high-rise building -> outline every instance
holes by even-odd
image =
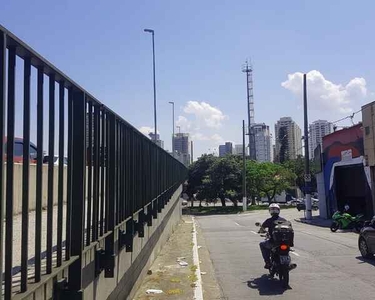
[[[176,133],[173,140],[174,142],[175,157],[178,159],[187,166],[189,165],[191,161],[190,154],[190,147],[189,134],[187,133]]]
[[[318,145],[322,145],[322,139],[324,136],[333,132],[333,124],[325,120],[318,120],[309,125],[309,148],[310,153],[309,154],[310,158],[314,158],[314,151]]]
[[[243,156],[243,144],[237,144],[233,149],[233,154],[236,155]],[[248,153],[248,145],[245,145],[245,154],[246,156],[250,155]]]
[[[258,123],[251,126],[254,134],[255,144],[255,153],[256,153],[255,157],[257,161],[262,162],[270,162],[271,160],[271,140],[269,128],[270,127],[263,123]]]
[[[219,148],[219,157],[223,157],[228,154],[233,154],[233,144],[231,142],[227,142],[223,145],[220,145]]]
[[[156,134],[156,144],[163,149],[164,149],[164,141],[160,140],[160,135],[158,134]],[[150,131],[149,136],[152,141],[155,141],[155,134],[152,132],[151,133]]]
[[[296,159],[300,155],[302,155],[302,135],[300,127],[293,121],[291,117],[282,117],[275,125],[276,154],[275,161],[285,160],[292,159]]]

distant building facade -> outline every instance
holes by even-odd
[[[190,150],[190,137],[188,133],[176,133],[173,140],[175,153],[174,154],[176,159],[177,159],[187,166],[189,165],[191,161]]]
[[[164,149],[164,141],[160,140],[160,135],[158,134],[156,134],[156,144],[163,149]],[[152,141],[155,141],[155,134],[152,132],[151,133],[150,131],[149,136]]]
[[[233,144],[231,142],[227,142],[223,145],[220,145],[219,148],[219,157],[223,157],[227,155],[228,154],[233,154]]]
[[[233,154],[236,155],[243,156],[243,144],[238,144],[234,146],[233,150]],[[245,145],[245,154],[246,156],[250,155],[248,153],[248,147],[249,146]]]
[[[318,120],[309,125],[309,144],[310,158],[314,158],[314,151],[318,145],[322,145],[322,143],[323,137],[333,132],[333,124],[325,120]]]
[[[251,125],[254,133],[255,143],[256,160],[260,162],[268,162],[272,161],[271,158],[271,139],[270,135],[269,126],[263,123],[262,123]]]
[[[297,123],[293,121],[291,117],[282,117],[275,125],[276,156],[275,159],[276,161],[280,161],[280,151],[283,145],[284,148],[286,159],[296,159],[300,155],[302,155],[302,135],[301,130]]]

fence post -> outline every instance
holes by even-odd
[[[114,244],[115,210],[116,188],[116,136],[116,116],[110,112],[109,117],[109,133],[108,166],[108,175],[107,180],[109,180],[108,185],[108,215],[107,213],[108,220],[106,220],[107,224],[107,230],[112,233],[108,236],[105,241],[105,253],[106,257],[105,276],[107,278],[114,278],[114,269],[115,259]]]
[[[5,124],[5,112],[6,92],[5,94],[6,88],[6,37],[5,33],[1,33],[0,38],[0,126],[1,138],[4,142]],[[3,141],[0,145],[0,208],[0,220],[4,220],[4,145]],[[2,263],[4,255],[3,251],[4,229],[4,225],[2,221],[0,224],[0,260]],[[0,267],[0,282],[3,282],[3,267],[1,262]],[[0,293],[0,299],[2,299],[2,293]]]
[[[71,248],[70,252],[72,257],[79,256],[79,258],[69,266],[69,274],[68,287],[70,291],[75,291],[82,294],[82,258],[84,231],[84,215],[85,193],[86,147],[86,107],[85,96],[82,91],[73,91],[72,112],[72,136],[72,163],[72,169],[71,192],[72,197],[71,202],[71,228],[75,228],[71,232]]]

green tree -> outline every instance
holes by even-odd
[[[296,178],[295,183],[299,188],[299,189],[303,190],[305,185],[305,181],[304,177],[305,173],[305,161],[303,156],[299,155],[296,160],[289,160],[284,162],[283,165],[288,169],[296,174]],[[312,191],[316,191],[317,189],[317,184],[315,174],[315,166],[314,164],[311,160],[310,163],[311,183]]]
[[[281,193],[292,186],[296,177],[294,173],[280,164],[276,164],[268,162],[260,163],[250,161],[247,164],[247,183],[248,187],[247,189],[250,195],[260,197],[267,197],[268,201],[272,202],[276,194],[280,194]]]
[[[212,155],[204,154],[199,159],[189,166],[188,175],[188,183],[185,191],[191,200],[193,205],[194,195],[201,190],[204,183],[205,178],[207,175],[210,168],[213,164],[218,158]]]
[[[226,206],[225,198],[229,198],[233,202],[236,207],[238,199],[241,195],[242,184],[241,165],[241,159],[235,156],[229,155],[222,158],[216,159],[208,170],[200,190],[198,191],[197,198],[201,199],[205,199],[212,200],[218,198],[222,201],[222,206]]]

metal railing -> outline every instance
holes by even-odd
[[[103,254],[106,264],[99,264],[99,272],[104,269],[106,278],[113,276],[115,248],[115,229],[120,229],[119,245],[132,252],[132,241],[136,231],[142,237],[144,224],[152,226],[152,219],[157,217],[166,203],[186,177],[186,168],[176,160],[90,94],[7,30],[0,26],[0,125],[3,141],[0,145],[0,191],[1,200],[0,215],[2,221],[0,228],[0,252],[1,256],[0,273],[3,291],[0,296],[6,299],[27,297],[60,269],[69,269],[66,289],[75,293],[82,289],[82,255],[86,250],[104,240]],[[23,148],[22,159],[22,186],[15,187],[15,127],[22,123]],[[22,190],[22,216],[14,216],[15,189]],[[32,134],[36,136],[37,156],[30,157],[30,142]],[[16,62],[22,64],[23,80],[17,81]],[[20,268],[15,267],[14,254],[20,249]],[[35,212],[30,213],[29,204],[31,196],[35,199]],[[44,149],[48,154],[48,168],[43,167]],[[14,235],[21,231],[20,243],[15,246]],[[59,164],[54,166],[54,152],[58,152]],[[23,106],[22,117],[17,117],[17,107]],[[15,96],[21,84],[23,99]],[[17,217],[21,219],[19,228],[14,228]],[[30,178],[35,175],[35,185],[30,186]],[[47,197],[46,212],[43,206],[43,197]],[[35,97],[36,109],[30,104]],[[62,164],[66,155],[67,165]],[[30,221],[31,215],[34,221],[32,227]],[[47,181],[43,174],[47,170]],[[13,279],[20,274],[20,280]],[[47,187],[47,193],[42,192]]]

